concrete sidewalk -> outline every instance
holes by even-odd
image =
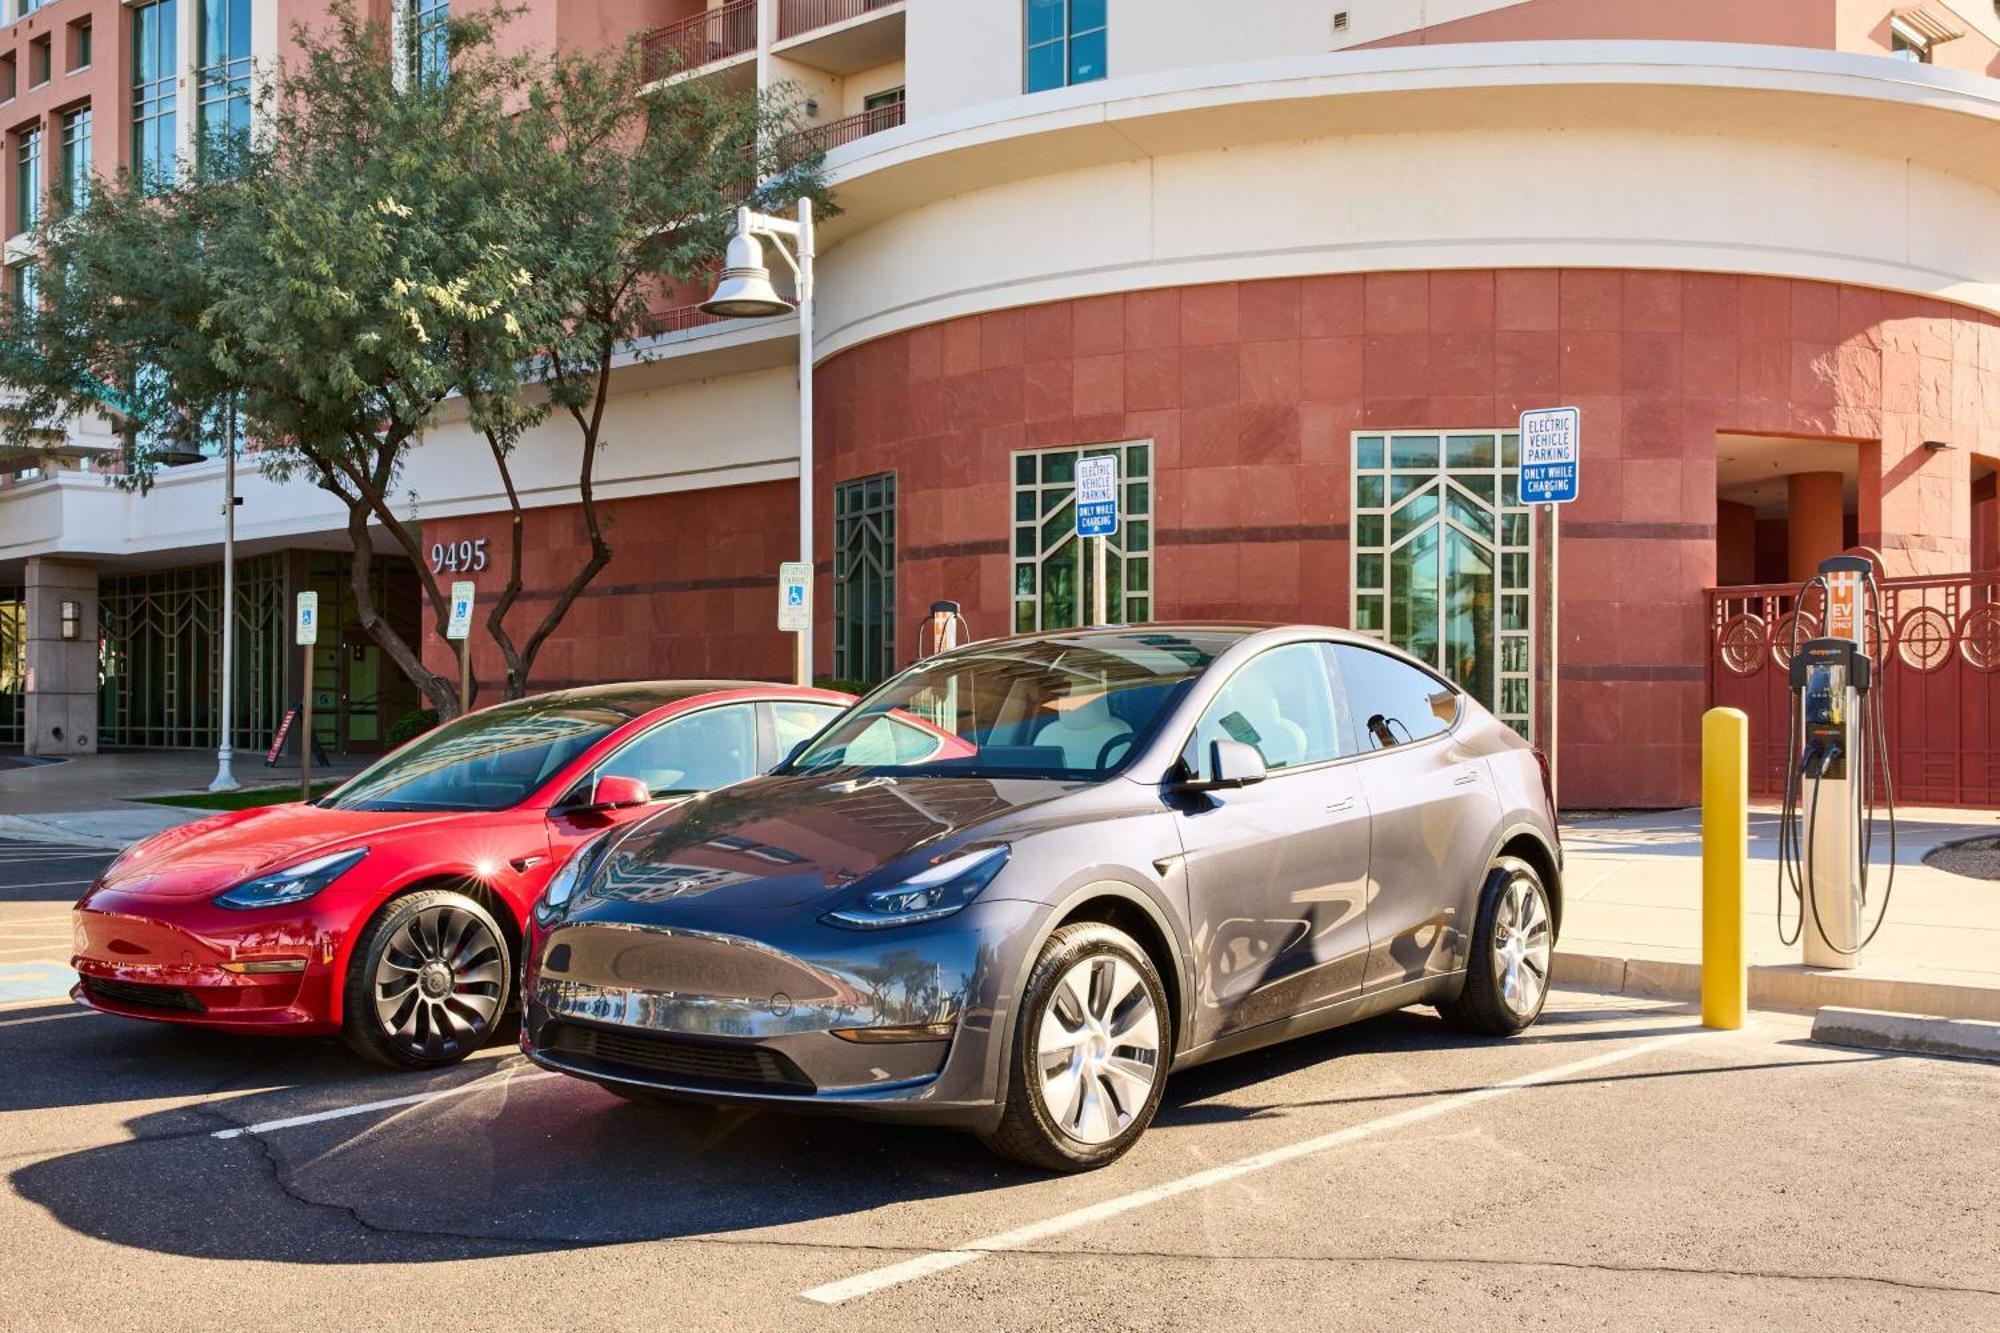
[[[1777,812],[1774,806],[1752,809],[1747,912],[1752,1005],[1801,1010],[1828,1004],[2000,1021],[2000,882],[1955,875],[1923,864],[1924,855],[1943,843],[2000,833],[2000,812],[1919,808],[1900,812],[1895,882],[1886,923],[1854,970],[1805,969],[1798,944],[1786,948],[1778,938]],[[1700,993],[1701,845],[1698,810],[1690,809],[1564,824],[1566,905],[1555,974],[1565,983],[1656,995],[1691,996]],[[1879,830],[1863,927],[1875,920],[1889,871],[1886,836]],[[1796,907],[1788,891],[1783,898],[1784,926],[1797,929]]]
[[[151,750],[114,752],[74,757],[55,763],[0,769],[0,833],[121,849],[133,841],[214,813],[206,810],[148,804],[135,798],[206,791],[217,770],[213,750]],[[262,753],[238,753],[233,772],[245,788],[298,786],[297,761],[288,759],[280,768],[265,768]],[[369,762],[369,757],[333,756],[333,767],[313,770],[314,783],[349,776]]]

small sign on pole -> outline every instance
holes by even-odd
[[[469,637],[477,586],[471,581],[454,581],[451,586],[451,601],[450,614],[446,631],[446,639],[454,641],[464,640]]]
[[[300,801],[311,801],[310,771],[313,735],[312,702],[315,675],[314,650],[318,635],[318,594],[314,591],[302,591],[297,594],[295,641],[303,650],[300,719]],[[281,728],[278,745],[282,745],[284,732]]]
[[[476,584],[469,580],[458,580],[451,583],[450,612],[446,629],[446,640],[460,643],[460,715],[470,711],[470,703],[472,682],[470,632],[476,595]]]
[[[1119,523],[1117,457],[1109,454],[1084,457],[1078,461],[1075,510],[1075,531],[1078,538],[1089,542],[1092,548],[1092,623],[1101,625],[1107,622],[1106,544],[1109,537],[1117,531]]]
[[[805,562],[794,561],[782,563],[779,576],[780,592],[778,612],[778,627],[781,631],[797,633],[810,629],[812,618],[812,566]]]
[[[1546,754],[1548,758],[1552,799],[1559,790],[1559,700],[1559,507],[1578,498],[1580,478],[1580,411],[1574,406],[1523,411],[1519,424],[1520,473],[1518,498],[1523,505],[1547,504],[1549,524],[1546,560],[1548,687]]]
[[[1580,449],[1580,412],[1575,406],[1526,411],[1520,417],[1520,499],[1523,504],[1560,504],[1574,501],[1578,496]]]

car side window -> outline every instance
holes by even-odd
[[[839,706],[795,701],[777,701],[769,704],[777,752],[780,759],[788,757],[796,747],[816,734],[842,710]]]
[[[758,771],[754,706],[742,703],[709,708],[669,720],[624,747],[596,770],[595,776],[633,777],[645,783],[654,797],[707,791],[750,777]]]
[[[1212,742],[1226,738],[1255,746],[1272,772],[1342,757],[1348,748],[1345,729],[1338,724],[1330,668],[1319,644],[1301,643],[1270,649],[1237,670],[1204,712],[1182,757],[1195,775],[1206,778]]]
[[[1385,653],[1356,645],[1338,644],[1333,647],[1358,743],[1364,751],[1384,750],[1421,741],[1448,730],[1458,716],[1461,701],[1456,691],[1436,677]]]

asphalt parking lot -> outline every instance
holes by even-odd
[[[631,1105],[594,1088],[533,1070],[503,1044],[442,1075],[397,1075],[362,1065],[337,1044],[229,1038],[88,1014],[55,997],[0,999],[0,1329],[443,1326],[851,1328],[946,1321],[995,1327],[1205,1327],[1222,1320],[1307,1327],[1428,1328],[1444,1325],[2000,1327],[2000,1067],[1812,1046],[1803,1019],[1765,1014],[1743,1034],[1704,1033],[1681,1007],[1564,991],[1529,1036],[1504,1045],[1461,1038],[1422,1009],[1192,1071],[1171,1081],[1159,1124],[1123,1162],[1087,1177],[1042,1178],[1006,1165],[950,1132]],[[61,965],[67,903],[104,857],[3,844],[0,863],[0,959]]]

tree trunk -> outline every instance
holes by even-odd
[[[426,697],[442,719],[458,714],[458,698],[454,683],[426,669],[419,653],[411,648],[375,606],[370,578],[373,559],[372,538],[368,531],[370,512],[366,502],[343,496],[348,502],[348,531],[352,548],[351,581],[361,625]]]

